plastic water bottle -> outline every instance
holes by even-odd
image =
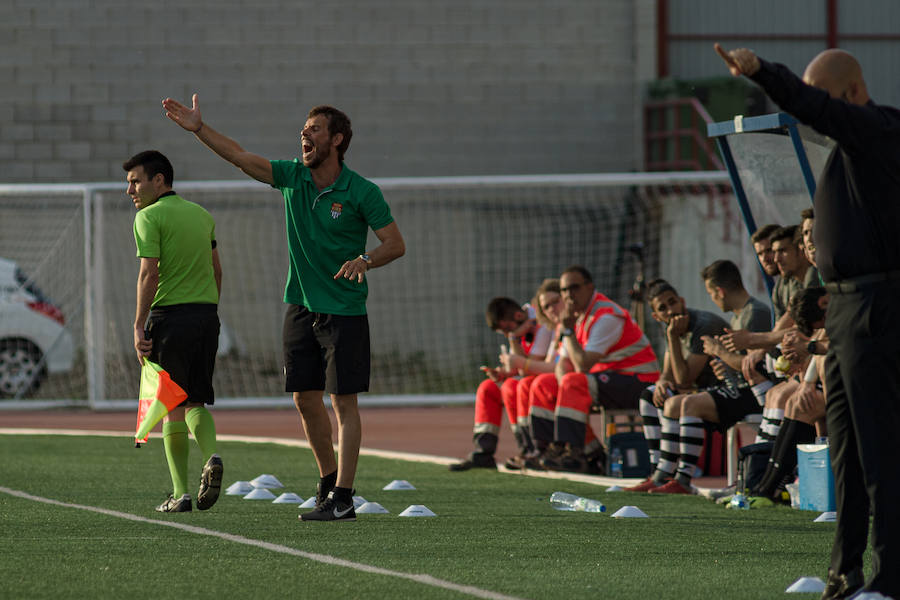
[[[728,387],[737,389],[740,386],[742,379],[736,371],[719,358],[716,358],[712,360],[718,361],[721,365],[725,367],[724,382]]]
[[[826,436],[820,436],[816,438],[815,443],[815,444],[820,445],[828,445],[828,437]]]
[[[552,494],[550,499],[551,506],[557,510],[568,511],[591,512],[591,513],[606,512],[606,507],[600,501],[577,496],[573,494],[557,491]]]
[[[610,476],[619,478],[623,477],[623,455],[621,449],[617,446],[612,449],[609,457],[610,463],[609,472]]]
[[[732,509],[750,510],[750,504],[748,498],[741,492],[736,492],[732,497],[729,503]]]

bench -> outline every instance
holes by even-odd
[[[611,432],[619,433],[627,431],[642,431],[643,425],[641,415],[637,409],[608,409],[602,406],[594,405],[591,410],[592,413],[599,415],[600,419],[599,427],[594,430],[604,447],[608,447],[607,438]]]

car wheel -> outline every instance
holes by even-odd
[[[0,397],[11,397],[21,393],[26,394],[37,389],[46,374],[46,369],[42,363],[42,356],[40,351],[32,342],[22,339],[0,340]]]

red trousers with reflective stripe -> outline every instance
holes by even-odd
[[[514,378],[508,378],[499,386],[492,380],[486,379],[480,384],[476,392],[475,419],[475,424],[490,424],[499,428],[502,420],[502,408],[506,408],[507,416],[511,426],[515,426],[518,414],[517,403],[517,391],[520,381]]]
[[[562,387],[557,381],[555,374],[543,374],[536,376],[531,386],[530,395],[530,403],[532,408],[539,408],[556,413],[557,406],[563,406],[585,413],[585,446],[597,438],[588,422],[592,400],[588,391],[586,375],[579,373],[569,373],[564,376]]]
[[[527,419],[530,413],[530,393],[531,387],[536,377],[532,375],[524,377],[520,379],[516,388],[516,415],[517,419]]]

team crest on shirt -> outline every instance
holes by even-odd
[[[610,379],[608,375],[603,373],[602,372],[599,376],[600,381],[604,384],[609,383]]]
[[[337,202],[333,202],[331,206],[331,218],[336,219],[341,215],[342,209],[342,204]]]

